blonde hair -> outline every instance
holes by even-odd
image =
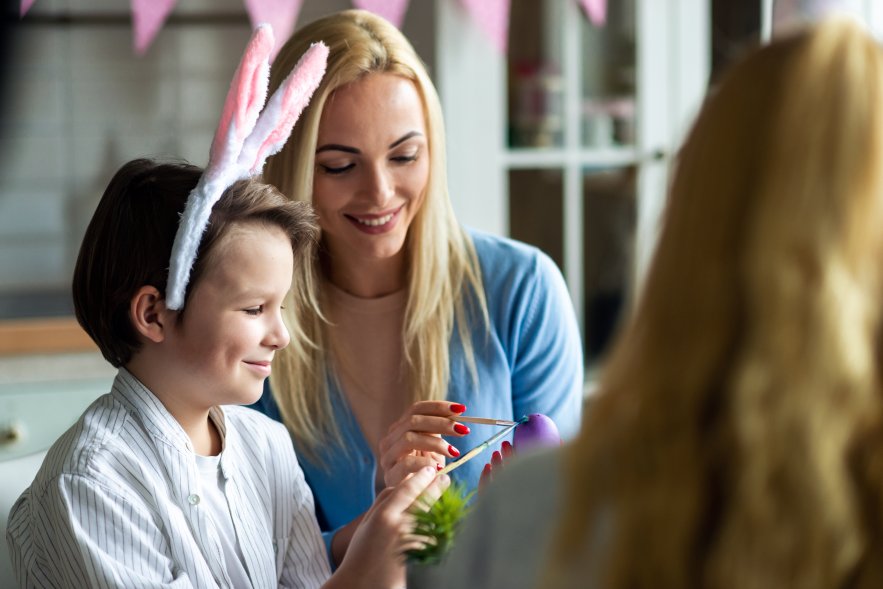
[[[600,396],[586,417],[580,438],[566,455],[566,504],[543,587],[562,586],[591,572],[578,560],[592,540],[587,531],[610,515],[610,535],[600,547],[600,586],[615,588],[782,588],[883,587],[883,438],[880,383],[881,288],[883,221],[883,56],[877,44],[854,22],[835,19],[758,50],[733,68],[708,100],[679,157],[658,249],[638,308],[605,368]]]
[[[271,91],[281,83],[310,44],[322,40],[331,49],[326,74],[283,150],[269,160],[263,177],[292,199],[311,201],[318,129],[323,106],[336,89],[373,73],[391,73],[412,81],[422,97],[431,165],[424,201],[411,226],[406,243],[408,259],[408,300],[405,313],[404,351],[414,401],[446,398],[449,375],[449,346],[455,322],[466,353],[466,361],[473,377],[477,379],[469,330],[470,322],[488,319],[478,261],[471,239],[456,221],[447,191],[444,130],[439,98],[424,67],[412,46],[394,26],[367,11],[346,10],[315,21],[299,30],[281,49],[271,72]],[[287,307],[292,341],[274,365],[272,388],[286,426],[310,458],[317,458],[319,444],[330,440],[341,441],[329,398],[327,338],[319,293],[321,282],[315,277],[293,290],[293,301]]]

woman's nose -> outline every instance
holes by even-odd
[[[368,180],[367,193],[372,200],[380,206],[391,200],[395,193],[394,183],[389,171],[382,166],[372,166]]]

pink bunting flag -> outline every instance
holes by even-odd
[[[599,27],[605,25],[607,13],[607,0],[579,0],[582,7],[592,24]]]
[[[508,31],[511,0],[461,0],[462,4],[478,26],[487,36],[496,49],[501,53],[506,53],[508,44]]]
[[[363,9],[374,13],[384,18],[400,29],[410,0],[353,0],[353,5],[357,8]]]
[[[244,0],[253,28],[263,23],[269,23],[274,33],[276,41],[270,56],[270,62],[274,59],[280,49],[293,33],[303,0]]]
[[[30,10],[31,6],[34,4],[35,0],[21,0],[20,9],[20,17],[24,17],[26,13]]]
[[[137,55],[143,55],[147,50],[162,27],[166,19],[174,7],[177,0],[131,0],[132,13],[134,30],[134,49]]]

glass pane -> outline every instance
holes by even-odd
[[[715,83],[729,64],[745,52],[747,48],[758,45],[760,40],[761,16],[761,2],[732,2],[732,0],[712,0],[711,7],[711,39],[712,61],[711,83]]]
[[[584,205],[583,219],[584,223],[585,344],[587,365],[591,365],[603,358],[620,324],[629,301],[632,281],[636,224],[636,169],[631,167],[617,170],[586,170],[583,177]]]
[[[509,31],[508,68],[508,142],[511,147],[544,147],[561,146],[563,142],[563,89],[564,83],[561,72],[562,54],[560,27],[560,12],[563,7],[561,0],[546,2],[528,0],[512,2]]]
[[[632,145],[635,140],[635,81],[636,77],[635,26],[636,20],[634,0],[621,0],[607,3],[606,23],[595,26],[588,18],[580,18],[581,53],[583,78],[582,85],[582,144],[591,148],[602,148],[618,145]]]
[[[513,170],[509,172],[509,215],[510,235],[515,239],[535,245],[547,253],[563,271],[563,172],[559,169],[540,169],[538,170]]]

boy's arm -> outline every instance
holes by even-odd
[[[31,559],[31,572],[44,580],[44,584],[55,586],[148,588],[172,587],[176,589],[192,587],[191,581],[172,564],[167,536],[156,524],[152,514],[135,501],[89,477],[78,475],[63,475],[38,497],[32,496],[25,513],[33,555]]]

